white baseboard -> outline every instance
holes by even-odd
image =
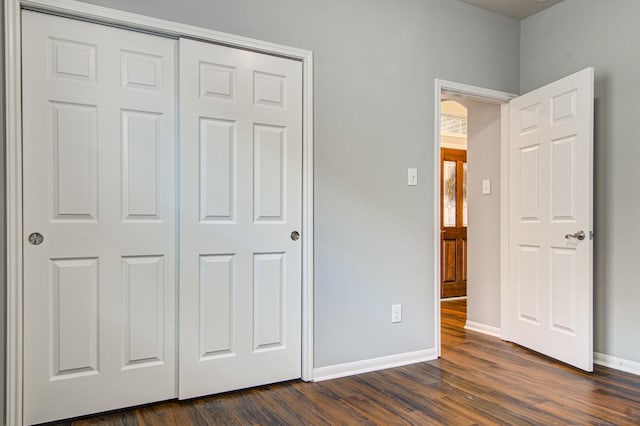
[[[481,333],[500,338],[501,336],[501,330],[500,328],[487,325],[470,321],[466,321],[464,328],[468,330],[477,332]]]
[[[467,296],[462,296],[458,297],[454,297],[442,298],[439,300],[442,302],[454,301],[461,300],[466,300],[467,298]]]
[[[622,371],[637,375],[640,375],[640,362],[633,361],[620,358],[605,354],[594,352],[594,364],[600,365]]]
[[[430,349],[405,353],[364,360],[335,365],[324,367],[314,369],[313,381],[317,382],[332,379],[385,369],[390,368],[437,359],[437,350],[434,348]]]

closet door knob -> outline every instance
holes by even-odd
[[[40,245],[44,240],[44,239],[43,235],[37,232],[33,232],[35,233],[31,233],[28,237],[28,240],[31,245]]]

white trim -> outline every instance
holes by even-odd
[[[5,0],[6,137],[7,171],[7,360],[6,368],[7,374],[6,392],[7,424],[16,425],[22,424],[23,373],[22,356],[23,339],[22,331],[22,172],[21,133],[22,124],[21,109],[21,40],[20,11],[21,7],[119,26],[175,37],[187,37],[300,60],[303,65],[303,180],[302,315],[302,380],[313,381],[313,286],[313,244],[314,238],[313,193],[313,53],[310,51],[178,23],[70,0]]]
[[[467,296],[459,296],[461,297],[457,297],[441,298],[440,301],[443,302],[451,301],[462,300],[466,300],[467,298]]]
[[[72,0],[6,0],[20,2],[23,8],[55,13],[68,17],[72,17],[140,30],[144,30],[169,36],[178,37],[188,37],[210,42],[225,44],[236,47],[298,59],[305,60],[312,55],[310,51],[260,40],[221,32],[171,21],[160,19]]]
[[[467,151],[467,147],[465,144],[464,146],[451,143],[443,142],[442,141],[440,147],[443,148],[453,149],[458,150]]]
[[[441,135],[444,136],[451,138],[463,139],[465,140],[467,139],[467,135],[466,134],[464,135],[446,132],[441,132]]]
[[[302,244],[302,365],[301,378],[305,381],[313,381],[314,351],[314,222],[314,159],[313,136],[314,129],[313,92],[313,59],[312,52],[307,52],[303,62],[303,195]]]
[[[500,326],[501,333],[500,337],[504,340],[509,340],[508,325],[509,311],[511,308],[508,303],[508,299],[509,253],[508,249],[509,233],[509,186],[509,148],[508,142],[509,134],[509,104],[505,103],[501,105],[501,122],[500,163],[501,167],[500,174],[500,274]]]
[[[640,375],[640,362],[625,359],[605,354],[594,352],[594,358],[593,362],[596,364],[636,375]]]
[[[433,169],[434,173],[434,200],[433,204],[434,220],[433,245],[434,243],[434,273],[433,287],[434,294],[434,344],[437,358],[441,356],[441,312],[440,267],[441,263],[440,246],[441,241],[440,206],[440,126],[441,104],[441,98],[444,81],[435,79],[434,102],[435,113],[434,124],[434,165]]]
[[[467,320],[464,329],[468,330],[500,338],[501,336],[501,332],[500,328],[479,323]]]
[[[7,316],[6,361],[6,425],[22,425],[23,358],[22,353],[23,348],[22,279],[23,270],[22,265],[22,158],[21,141],[22,137],[21,96],[21,35],[19,2],[6,0],[4,9],[5,29],[5,71],[6,167],[6,262],[7,280],[6,284],[7,300],[6,312]]]
[[[434,290],[434,322],[435,326],[434,337],[435,348],[439,358],[441,354],[440,274],[441,255],[440,250],[440,120],[442,92],[458,96],[486,102],[504,104],[518,96],[511,93],[493,90],[435,78],[434,109],[434,168],[433,206],[434,216],[434,226],[433,230],[434,242],[434,278],[433,282]],[[507,267],[506,251],[501,242],[501,291],[505,286],[505,277],[502,273],[503,266]],[[504,153],[501,154],[501,180],[501,189],[505,186],[503,182],[507,182],[508,176],[504,175],[505,168]],[[501,151],[506,144],[505,132],[502,126],[504,119],[504,112],[501,117]],[[501,190],[501,213],[507,210],[502,196]],[[503,308],[503,299],[501,294],[501,311]],[[501,217],[501,222],[504,222],[504,217]],[[505,227],[500,227],[502,233]]]
[[[337,378],[402,366],[437,359],[436,348],[393,355],[358,361],[317,368],[314,371],[314,381],[318,382]]]

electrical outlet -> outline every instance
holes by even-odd
[[[402,321],[402,305],[400,304],[396,304],[391,306],[392,310],[391,322],[394,323],[398,323]]]

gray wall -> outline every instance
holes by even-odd
[[[320,367],[434,347],[433,322],[433,146],[434,78],[443,78],[512,92],[519,88],[519,22],[452,0],[236,0],[157,0],[89,0],[92,3],[311,50],[315,56],[315,236],[315,367]],[[391,325],[390,308],[393,303],[403,303],[403,323]],[[407,167],[419,167],[419,187],[406,186]]]
[[[464,102],[468,109],[468,140],[467,144],[468,180],[468,256],[467,266],[468,270],[467,292],[468,298],[467,317],[468,321],[499,328],[500,324],[500,128],[500,105],[467,100]],[[491,194],[485,196],[482,192],[482,180],[491,180]]]
[[[522,22],[521,35],[521,90],[525,92],[589,66],[595,66],[595,269],[594,273],[595,351],[640,363],[640,335],[637,330],[640,319],[640,281],[636,270],[640,256],[640,189],[639,184],[640,132],[637,101],[640,88],[638,77],[640,44],[640,2],[633,0],[602,1],[598,0],[567,0]]]

